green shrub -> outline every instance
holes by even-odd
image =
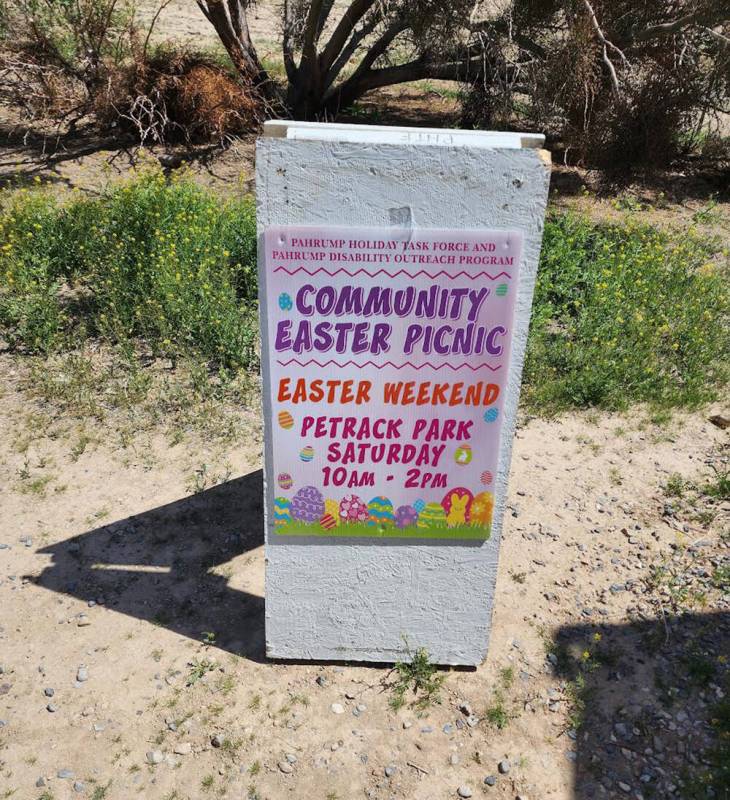
[[[230,369],[256,366],[256,254],[255,213],[251,199],[223,201],[198,186],[183,172],[169,180],[153,169],[95,199],[77,196],[61,203],[42,190],[16,192],[8,198],[0,218],[3,284],[0,293],[0,318],[12,346],[45,353],[92,335],[115,343],[141,338],[157,355],[195,354]]]
[[[224,200],[196,184],[184,171],[167,180],[158,170],[149,170],[93,199],[74,193],[60,200],[41,186],[0,196],[0,325],[12,349],[42,353],[74,348],[89,336],[113,343],[142,342],[155,355],[197,357],[215,368],[256,369],[257,305],[255,209],[251,199]],[[717,246],[688,233],[669,234],[632,222],[602,225],[572,214],[552,214],[547,221],[525,369],[524,401],[540,413],[556,413],[568,408],[594,406],[617,410],[639,400],[661,407],[694,406],[710,400],[727,381],[730,356],[728,325],[727,253],[720,257]]]
[[[710,261],[718,246],[698,239],[690,233],[671,235],[632,221],[620,224],[597,224],[571,214],[555,214],[547,220],[525,368],[525,399],[531,407],[544,412],[557,412],[570,407],[597,406],[621,410],[630,402],[643,401],[659,406],[695,406],[712,398],[728,378],[727,365],[729,356],[727,266]]]

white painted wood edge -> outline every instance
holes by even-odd
[[[480,148],[501,149],[543,148],[545,138],[543,134],[437,128],[404,127],[274,120],[264,122],[264,137],[312,141],[330,141],[369,144],[397,144],[443,146],[464,146]]]

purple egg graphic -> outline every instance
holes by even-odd
[[[307,523],[313,523],[318,521],[324,513],[325,507],[324,498],[320,491],[315,487],[311,486],[305,486],[298,490],[291,502],[291,513],[295,520]]]

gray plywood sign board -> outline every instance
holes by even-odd
[[[548,188],[549,160],[536,136],[273,122],[257,145],[259,265],[265,435],[266,633],[268,656],[293,659],[394,661],[423,646],[435,663],[476,665],[486,656],[513,433]]]

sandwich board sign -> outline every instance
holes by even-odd
[[[477,665],[486,654],[517,400],[549,181],[549,159],[538,148],[543,139],[527,135],[270,122],[257,146],[260,303],[265,431],[266,632],[268,656],[281,658],[384,661],[408,658],[410,648],[425,647],[434,663]]]

